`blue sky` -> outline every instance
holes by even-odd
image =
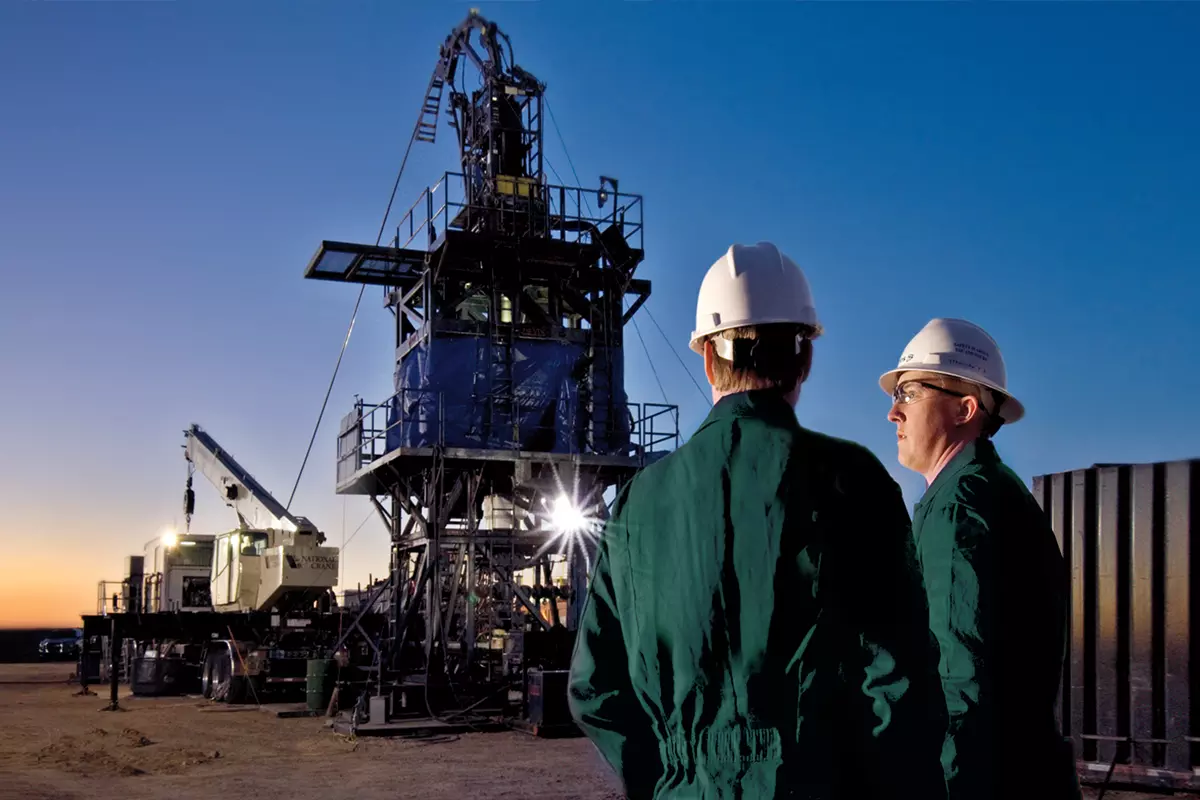
[[[703,382],[699,360],[686,350],[696,289],[707,266],[733,241],[775,240],[807,270],[827,332],[798,412],[806,425],[868,444],[916,501],[922,481],[894,466],[894,438],[876,376],[893,365],[907,339],[934,315],[972,318],[997,337],[1028,418],[999,436],[1001,453],[1023,477],[1110,461],[1162,460],[1200,456],[1200,428],[1195,421],[1200,192],[1200,8],[1192,4],[722,4],[505,2],[479,6],[511,36],[518,62],[542,79],[568,151],[550,126],[546,152],[560,175],[592,187],[601,173],[646,196],[645,276],[655,283],[648,307],[693,375]],[[199,421],[283,500],[294,482],[353,306],[355,288],[302,280],[302,270],[321,239],[373,241],[440,44],[469,4],[265,3],[34,3],[0,5],[0,356],[0,539],[13,546],[0,569],[0,608],[43,606],[58,624],[94,604],[96,580],[119,578],[123,557],[181,517],[183,427]],[[368,515],[366,501],[333,494],[335,427],[357,394],[382,399],[392,380],[390,317],[370,288],[293,509],[321,524],[336,545]],[[643,318],[641,335],[688,433],[709,408],[653,325]],[[402,209],[455,161],[447,130],[438,146],[417,145],[396,199]],[[386,532],[371,519],[344,553],[350,584],[386,568]],[[631,400],[662,401],[641,346],[633,334],[626,341]],[[207,485],[199,485],[195,530],[213,531],[236,523]]]

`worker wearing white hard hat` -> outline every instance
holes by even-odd
[[[813,365],[813,342],[822,332],[807,277],[775,244],[733,245],[711,266],[701,284],[690,347],[702,356],[715,405],[696,433],[673,454],[642,470],[619,495],[601,542],[572,662],[568,693],[574,717],[621,778],[628,797],[803,797],[821,800],[868,797],[941,798],[945,790],[939,758],[945,722],[925,600],[901,491],[875,456],[857,444],[813,432],[799,425],[793,408]]]
[[[939,646],[941,679],[949,723],[941,757],[950,800],[977,800],[1021,796],[1029,786],[1039,786],[1038,799],[1061,800],[1080,797],[1073,757],[1054,720],[1065,648],[1069,578],[1050,523],[1024,483],[1002,462],[991,439],[1003,426],[1023,419],[1025,409],[1009,387],[1006,365],[995,340],[976,324],[960,319],[931,319],[904,349],[896,367],[882,374],[879,386],[893,398],[888,417],[896,426],[899,463],[925,477],[928,486],[913,515],[913,532],[929,601],[931,629]]]

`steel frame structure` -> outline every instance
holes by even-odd
[[[633,277],[642,258],[641,197],[620,192],[616,180],[602,177],[599,189],[550,185],[542,174],[542,84],[502,54],[508,38],[474,12],[444,43],[414,134],[416,141],[433,141],[443,88],[449,83],[462,167],[423,192],[401,220],[390,247],[323,241],[305,271],[305,278],[383,286],[386,304],[394,315],[397,367],[419,349],[456,336],[486,340],[494,377],[486,392],[471,396],[469,416],[488,444],[472,448],[445,439],[447,412],[442,394],[404,388],[380,405],[359,400],[342,421],[338,439],[337,493],[368,495],[391,532],[391,575],[363,604],[363,615],[386,598],[387,632],[377,644],[371,675],[377,694],[392,697],[392,711],[473,708],[522,681],[526,670],[566,668],[593,552],[592,535],[607,515],[603,495],[679,444],[677,406],[623,402],[623,378],[614,363],[621,355],[623,328],[650,295],[650,283]],[[582,420],[572,425],[566,446],[542,446],[519,435],[517,420],[530,404],[514,388],[513,353],[520,341],[568,342],[586,354],[573,376]],[[412,421],[435,432],[423,446],[389,446],[388,433]],[[554,506],[563,500],[591,518],[568,531],[552,525]],[[472,93],[454,87],[458,63],[465,58],[479,68],[482,88]],[[480,32],[485,58],[470,43],[471,32]],[[503,647],[493,650],[497,630]]]

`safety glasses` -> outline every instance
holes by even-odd
[[[906,405],[928,396],[926,390],[936,391],[950,396],[960,398],[968,396],[967,394],[950,390],[934,384],[917,380],[911,380],[897,384],[892,393],[893,402],[898,405]]]

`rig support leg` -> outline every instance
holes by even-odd
[[[121,711],[118,702],[119,684],[120,641],[118,637],[118,624],[116,614],[111,619],[111,630],[109,644],[110,663],[109,667],[110,689],[110,704],[103,710],[114,711]]]
[[[89,637],[85,635],[82,639],[80,653],[78,671],[78,675],[80,686],[80,691],[75,694],[78,696],[94,696],[95,692],[90,691],[89,687],[88,666],[90,659]]]

